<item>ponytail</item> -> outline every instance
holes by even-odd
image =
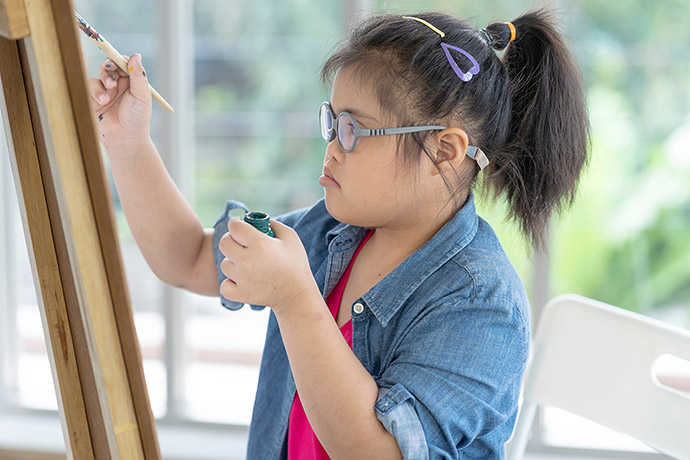
[[[490,46],[499,51],[505,49],[502,60],[508,75],[511,98],[511,120],[509,133],[504,147],[495,152],[485,178],[485,186],[489,187],[495,196],[505,194],[509,205],[509,216],[515,220],[534,245],[543,247],[550,214],[559,212],[572,203],[581,171],[588,161],[588,122],[582,81],[574,58],[553,25],[551,15],[543,10],[526,13],[512,21],[515,32],[515,40],[511,42],[511,28],[505,23],[493,23],[485,29]]]
[[[551,15],[542,10],[525,14],[508,23],[495,23],[480,31],[466,22],[442,13],[413,13],[415,20],[398,15],[371,16],[353,29],[347,40],[325,63],[322,70],[323,81],[329,81],[338,70],[347,67],[354,68],[371,83],[380,105],[394,115],[394,120],[401,126],[454,124],[466,130],[471,145],[479,147],[491,162],[482,172],[485,188],[495,197],[505,195],[509,205],[509,216],[518,223],[528,240],[538,247],[544,245],[549,216],[572,202],[581,170],[587,161],[588,125],[582,82],[574,59],[553,25]],[[479,166],[455,171],[457,177],[448,177],[439,169],[457,209],[463,205],[467,190],[479,173]],[[399,139],[402,155],[414,165],[424,153],[435,163],[435,155],[427,149],[425,140],[431,135],[429,131],[401,135]],[[460,48],[475,60],[480,70],[469,79],[460,79],[442,49],[441,41],[454,49]],[[441,37],[424,23],[431,24],[445,34]],[[501,60],[493,50],[503,51]]]

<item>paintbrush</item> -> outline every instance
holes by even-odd
[[[77,22],[79,28],[123,71],[129,73],[127,67],[127,62],[123,56],[75,11],[75,15]],[[165,109],[171,113],[175,111],[166,100],[149,84],[149,86],[153,98],[161,104]]]

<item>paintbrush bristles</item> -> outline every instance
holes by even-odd
[[[103,41],[103,39],[98,32],[94,29],[75,11],[75,15],[77,19],[80,29],[88,36],[94,40],[98,40]]]

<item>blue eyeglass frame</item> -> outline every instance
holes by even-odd
[[[323,102],[319,108],[319,120],[322,136],[326,142],[330,143],[337,138],[338,144],[342,151],[348,153],[352,151],[356,147],[359,137],[363,137],[389,135],[402,134],[426,131],[448,129],[444,126],[424,126],[402,127],[391,128],[369,129],[364,129],[359,126],[352,114],[346,112],[342,112],[336,117],[334,112],[329,102]],[[354,127],[354,134],[355,138],[351,148],[345,149],[338,135],[337,136],[339,119],[345,115],[352,123]],[[321,126],[322,121],[321,114],[324,107],[329,111],[333,124],[328,137],[325,136],[325,131],[323,126]]]

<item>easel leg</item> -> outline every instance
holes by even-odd
[[[64,432],[69,434],[66,444],[68,456],[81,459],[94,457],[86,411],[81,385],[60,385],[60,382],[79,382],[80,380],[70,326],[48,211],[49,205],[46,197],[38,158],[37,143],[34,135],[28,101],[29,97],[24,81],[19,56],[18,42],[0,38],[0,75],[3,89],[2,96],[3,118],[8,139],[11,163],[27,240],[35,282],[40,285],[42,294],[39,298],[46,339],[52,351],[49,355],[57,389]]]

